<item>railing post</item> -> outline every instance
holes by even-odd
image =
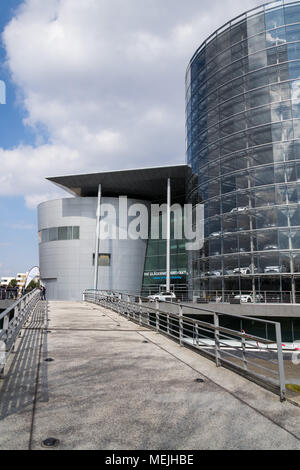
[[[221,360],[220,351],[220,342],[219,323],[219,317],[217,313],[215,311],[214,315],[214,319],[215,335],[215,350],[216,366],[219,367],[220,367],[221,363],[220,358]]]
[[[127,317],[130,317],[130,297],[131,296],[127,295]]]
[[[280,386],[280,400],[283,401],[286,399],[286,392],[285,375],[283,357],[282,348],[282,344],[281,325],[277,322],[275,326],[276,334],[277,347],[278,363],[279,378]]]
[[[182,305],[179,305],[179,336],[180,346],[182,346],[183,338],[183,309]]]
[[[155,306],[156,310],[155,314],[156,320],[156,330],[158,333],[159,329],[159,311],[158,313],[159,307],[159,303],[157,299],[155,302],[156,308]]]
[[[198,323],[196,323],[195,326],[195,332],[196,337],[195,339],[197,347],[198,345],[198,340],[199,334]]]
[[[242,357],[245,371],[246,370],[248,370],[246,354],[246,343],[245,336],[243,336],[242,339]]]
[[[142,322],[142,300],[140,296],[139,298],[139,323],[141,326]]]

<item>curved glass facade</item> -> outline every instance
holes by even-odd
[[[193,175],[188,184],[189,203],[203,202],[205,206],[205,242],[203,250],[191,254],[189,273],[193,291],[291,291],[295,297],[295,292],[300,290],[300,2],[278,1],[258,8],[242,15],[219,29],[196,51],[188,67],[186,78],[186,127],[187,161],[191,165]]]

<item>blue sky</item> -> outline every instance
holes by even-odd
[[[0,211],[1,215],[0,230],[0,277],[5,275],[13,276],[20,272],[25,272],[32,266],[38,264],[38,260],[36,218],[36,210],[28,209],[25,205],[24,197],[20,196],[14,196],[8,197],[0,196]],[[10,73],[5,65],[6,51],[1,42],[0,55],[0,79],[4,81],[6,85],[6,105],[0,105],[0,146],[4,149],[9,149],[14,147],[21,142],[26,143],[32,143],[35,138],[30,128],[23,125],[22,121],[25,115],[24,108],[17,105],[17,101],[16,88],[10,79]],[[10,0],[0,2],[0,29],[2,34],[3,29],[13,16],[15,10],[23,0]]]
[[[0,0],[1,47],[0,52],[0,80],[4,80],[7,86],[7,105],[0,105],[0,276],[24,272],[38,263],[36,206],[43,201],[68,195],[47,181],[45,177],[89,172],[183,163],[185,159],[185,72],[190,58],[205,38],[228,20],[264,2],[257,0],[204,0],[64,0]]]

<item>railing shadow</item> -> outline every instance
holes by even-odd
[[[41,360],[46,355],[47,347],[47,334],[45,334],[45,327],[48,315],[48,311],[47,302],[39,302],[36,307],[29,321],[22,330],[22,336],[13,355],[13,359],[10,365],[6,370],[5,377],[0,383],[0,420],[33,406],[36,395],[37,378],[39,377],[38,401],[48,401],[48,396],[47,363]],[[40,360],[42,361],[39,370],[39,364]]]

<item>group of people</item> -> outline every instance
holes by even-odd
[[[13,299],[17,299],[18,295],[18,288],[16,287],[1,287],[0,290],[0,300]]]
[[[16,287],[0,287],[0,300],[12,299],[16,299],[20,296],[26,295],[26,291],[24,287],[19,295],[19,289]],[[40,299],[42,300],[46,300],[46,289],[44,286],[40,286]]]

